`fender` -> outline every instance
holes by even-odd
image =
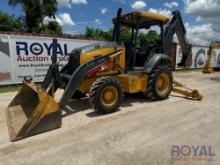
[[[154,55],[149,59],[151,60],[147,60],[144,65],[144,73],[148,74],[151,73],[151,72],[156,65],[160,63],[158,62],[165,61],[169,64],[173,63],[172,62],[171,58],[167,55],[165,54],[156,54]]]

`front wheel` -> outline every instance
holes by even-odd
[[[94,110],[99,113],[110,113],[116,111],[118,107],[119,107],[124,95],[122,87],[120,83],[115,78],[111,77],[101,77],[103,78],[98,78],[93,84],[90,90],[89,96],[91,105]]]
[[[146,94],[147,98],[151,99],[152,100],[160,100],[167,99],[170,94],[172,90],[173,78],[171,70],[169,66],[161,66],[159,67],[154,69],[150,75],[149,74],[149,79],[148,83],[147,92]]]

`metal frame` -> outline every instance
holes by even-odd
[[[180,63],[179,62],[178,66],[190,66],[192,62],[192,55],[191,44],[188,43],[186,36],[186,30],[183,23],[180,13],[177,9],[176,11],[172,12],[172,15],[164,30],[164,24],[165,26],[166,22],[159,22],[158,20],[158,26],[159,26],[161,30],[160,37],[161,43],[161,47],[160,54],[161,52],[164,59],[164,55],[170,56],[170,52],[174,35],[176,32],[181,47],[183,52],[183,56]],[[115,24],[113,32],[113,39],[116,43],[120,43],[120,27],[123,20],[121,20],[122,9],[121,8],[118,10],[116,22],[115,20],[114,24]],[[135,34],[134,30],[138,30],[145,27],[141,26],[139,26],[139,22],[137,20],[136,25],[136,27],[131,26],[127,25],[132,29],[132,33],[131,40],[135,41],[135,46],[137,43],[136,41],[138,36],[136,35]],[[136,57],[136,53],[134,53],[134,60],[132,69],[133,68],[134,70],[135,61]],[[144,26],[149,27],[151,26],[149,23]],[[155,61],[154,65],[155,65],[159,62]],[[168,62],[171,58],[167,58]],[[161,57],[156,59],[161,60]]]

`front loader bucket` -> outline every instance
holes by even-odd
[[[21,89],[9,105],[6,110],[6,117],[8,126],[10,141],[14,141],[22,139],[29,136],[44,132],[61,127],[61,112],[58,105],[53,97],[49,96],[46,92],[38,90],[36,85],[34,83],[30,83],[24,82]]]

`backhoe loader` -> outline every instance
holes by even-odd
[[[172,61],[170,55],[170,51],[174,34],[176,33],[183,51],[183,57],[181,61],[178,65],[185,67],[190,66],[192,62],[192,56],[191,47],[185,36],[186,31],[183,24],[179,11],[174,11],[170,19],[160,14],[149,12],[134,12],[122,15],[122,9],[120,8],[117,13],[117,17],[113,19],[114,29],[113,31],[112,42],[105,42],[97,43],[75,49],[70,53],[68,62],[63,68],[59,69],[57,58],[57,39],[53,40],[53,48],[52,63],[41,86],[37,86],[29,79],[24,80],[23,86],[8,107],[6,111],[7,122],[9,129],[10,140],[15,141],[39,133],[61,127],[61,112],[66,110],[68,101],[75,98],[79,99],[88,95],[91,106],[97,113],[110,113],[116,111],[119,107],[125,93],[142,93],[146,99],[157,100],[167,99],[172,91],[173,79],[171,68]],[[160,29],[160,39],[155,42],[146,42],[142,43],[138,46],[138,42],[140,30],[144,29],[148,29],[153,26],[158,26]],[[130,40],[126,41],[121,41],[120,37],[121,31],[121,27],[125,27],[131,30]],[[58,104],[54,99],[54,94],[58,88],[65,90]],[[196,95],[186,95],[186,97],[192,97],[199,98],[200,94]]]
[[[203,73],[210,74],[215,72],[214,69],[211,64],[211,61],[214,49],[219,48],[220,48],[220,42],[218,41],[212,41],[209,47],[208,53],[208,57],[204,68],[203,69]]]

